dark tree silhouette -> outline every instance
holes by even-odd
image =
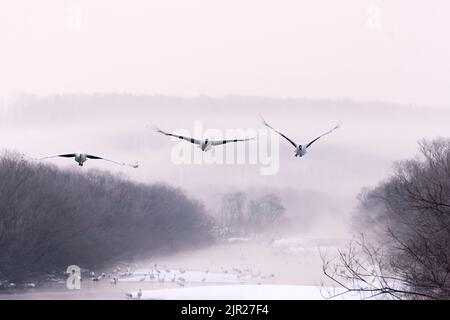
[[[337,265],[328,260],[324,261],[324,273],[351,291],[367,291],[377,294],[386,294],[395,298],[450,299],[450,139],[438,139],[433,141],[424,141],[420,143],[421,158],[399,162],[395,167],[394,175],[373,189],[365,190],[361,195],[361,204],[355,219],[355,224],[359,230],[364,232],[373,244],[369,245],[366,240],[357,242],[348,250],[340,253]],[[367,265],[376,273],[369,276],[377,278],[376,285],[367,286]],[[349,280],[358,280],[349,284]]]
[[[224,231],[228,235],[240,235],[244,236],[251,235],[268,234],[278,228],[282,223],[286,222],[285,209],[279,197],[274,194],[268,194],[255,199],[248,199],[247,193],[239,192],[226,193],[222,198],[222,205],[220,211],[220,217],[219,222]]]
[[[5,152],[0,158],[0,279],[19,281],[33,274],[63,270],[69,265],[75,264],[87,268],[95,268],[113,260],[127,258],[140,253],[167,252],[204,244],[213,240],[209,233],[210,223],[202,204],[185,196],[181,191],[162,184],[149,185],[132,182],[124,178],[105,172],[96,170],[84,171],[77,170],[67,171],[61,170],[52,165],[26,162],[19,154]]]

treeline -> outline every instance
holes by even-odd
[[[3,152],[0,156],[0,280],[21,281],[34,274],[64,270],[69,265],[75,264],[85,268],[95,268],[117,259],[129,258],[138,253],[169,252],[210,242],[212,238],[210,221],[202,204],[189,198],[179,190],[160,184],[147,185],[133,182],[122,177],[98,170],[61,170],[52,165],[28,162],[19,155],[11,152]]]
[[[276,195],[271,193],[255,198],[250,198],[246,192],[230,192],[223,195],[216,225],[216,235],[220,238],[231,236],[257,237],[263,235],[273,235],[284,228],[288,222],[285,212],[286,210],[280,198]]]
[[[394,174],[374,188],[368,189],[361,194],[359,209],[355,215],[355,228],[365,236],[352,245],[347,252],[340,255],[341,264],[336,267],[326,262],[324,270],[334,279],[347,286],[349,291],[358,291],[370,296],[384,295],[396,299],[450,299],[450,139],[437,139],[432,141],[424,141],[420,143],[420,156],[413,159],[398,162],[395,167]]]

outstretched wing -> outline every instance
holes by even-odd
[[[175,137],[180,139],[185,140],[194,144],[196,144],[200,145],[201,143],[201,141],[197,139],[192,138],[179,135],[177,135],[165,132],[162,130],[158,128],[157,127],[157,132],[158,132],[167,136]]]
[[[42,160],[51,158],[64,157],[68,158],[72,158],[76,156],[76,154],[72,153],[70,154],[66,154],[52,155],[39,158],[36,159],[38,160]]]
[[[255,139],[254,137],[252,138],[240,139],[222,140],[213,140],[211,141],[211,145],[215,146],[224,144],[229,143],[240,142],[247,141]]]
[[[280,132],[276,130],[271,126],[261,117],[263,124],[277,133],[283,137],[287,140],[296,148],[297,148],[297,144],[290,139],[286,136]]]
[[[139,166],[137,162],[133,164],[126,163],[124,162],[120,162],[106,158],[93,155],[88,154],[87,153],[86,158],[91,159],[99,160],[103,160],[114,163],[119,165],[126,166],[130,166],[134,168],[138,168],[138,166]]]
[[[306,149],[307,148],[316,141],[322,137],[329,134],[340,127],[341,125],[339,122],[337,125],[330,130],[317,137],[311,141],[306,145]]]

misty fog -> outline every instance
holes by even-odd
[[[328,234],[326,230],[345,231],[347,219],[363,186],[372,186],[391,173],[393,162],[416,155],[417,141],[429,137],[444,136],[450,133],[447,120],[450,114],[447,109],[433,109],[389,104],[380,102],[360,103],[348,100],[338,101],[229,96],[221,98],[198,97],[106,95],[63,95],[43,97],[19,96],[2,109],[0,140],[2,147],[22,152],[33,157],[79,151],[96,153],[123,161],[139,160],[141,166],[138,170],[117,167],[113,164],[89,162],[87,167],[109,169],[141,182],[164,182],[183,189],[190,195],[204,202],[212,214],[217,212],[222,194],[233,191],[243,191],[253,195],[275,192],[283,199],[288,215],[298,220],[299,225],[309,225],[311,230],[301,228],[303,232],[317,229],[319,233]],[[241,129],[268,130],[261,124],[260,115],[281,131],[298,142],[308,141],[338,122],[342,121],[342,128],[314,144],[308,154],[301,159],[293,157],[293,148],[286,140],[279,140],[279,171],[272,175],[260,175],[261,164],[198,164],[178,165],[171,162],[171,149],[184,141],[176,141],[158,134],[152,128],[156,125],[168,131],[184,129],[194,133],[194,121],[200,121],[204,130],[211,128],[221,130],[225,135],[226,129]],[[62,167],[72,167],[74,163],[66,159],[46,160]],[[224,148],[234,148],[227,144]]]
[[[30,298],[126,298],[135,298],[138,289],[148,289],[145,299],[162,298],[166,289],[215,285],[247,286],[255,292],[266,285],[336,285],[323,269],[323,251],[336,252],[351,241],[359,231],[355,226],[355,212],[365,232],[377,223],[381,230],[396,212],[387,210],[376,196],[396,193],[402,200],[395,207],[411,220],[407,185],[394,179],[423,172],[430,179],[415,179],[428,193],[444,199],[447,191],[445,161],[450,145],[444,139],[450,136],[449,46],[444,30],[450,30],[447,1],[441,0],[424,5],[422,1],[355,0],[335,1],[259,0],[237,1],[183,0],[79,1],[44,0],[37,3],[23,0],[0,4],[0,215],[0,281],[1,299]],[[206,153],[188,141],[162,135],[157,129],[195,139],[251,139],[216,146]],[[80,264],[86,291],[72,292],[65,289],[66,263]],[[263,124],[263,119],[296,143],[307,143],[340,123],[341,127],[312,144],[304,157],[295,157],[292,144]],[[91,159],[81,167],[71,158],[39,158],[81,152],[110,159],[117,163]],[[437,247],[448,248],[449,238],[421,229],[418,234],[431,234]],[[295,299],[305,297],[306,288],[297,288],[299,292],[284,291]],[[227,159],[230,154],[231,163],[208,163],[213,159]],[[448,288],[449,272],[437,286]],[[140,162],[138,169],[119,164]],[[438,180],[440,189],[425,189]],[[435,270],[448,270],[444,261]],[[35,282],[43,289],[34,295]],[[381,242],[395,243],[388,237]]]

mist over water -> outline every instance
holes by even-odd
[[[449,135],[448,121],[450,112],[444,109],[415,108],[378,102],[364,103],[340,100],[336,101],[232,96],[222,98],[131,95],[106,94],[102,95],[61,95],[44,97],[17,96],[12,106],[3,109],[0,141],[3,148],[16,150],[32,157],[80,151],[88,152],[127,162],[138,160],[142,166],[138,169],[117,167],[113,164],[91,161],[82,169],[97,168],[109,170],[142,182],[163,182],[182,189],[191,196],[204,202],[212,215],[217,214],[224,193],[242,190],[254,198],[271,192],[279,195],[297,231],[328,234],[329,229],[341,234],[346,231],[349,214],[356,203],[356,196],[364,186],[372,186],[390,173],[394,161],[412,157],[416,154],[417,142],[423,138]],[[224,133],[231,129],[266,130],[260,119],[260,114],[273,126],[298,143],[309,141],[340,121],[343,127],[314,143],[304,158],[295,158],[293,148],[284,138],[279,140],[279,171],[273,175],[261,175],[261,164],[173,164],[171,153],[176,146],[190,145],[184,141],[177,141],[156,133],[152,128],[156,125],[170,132],[181,129],[194,133],[194,124],[200,122],[204,130],[212,129]],[[48,162],[64,168],[73,168],[74,164],[70,159],[49,159]],[[192,152],[202,153],[199,149],[194,148]],[[235,148],[233,144],[222,148]]]

